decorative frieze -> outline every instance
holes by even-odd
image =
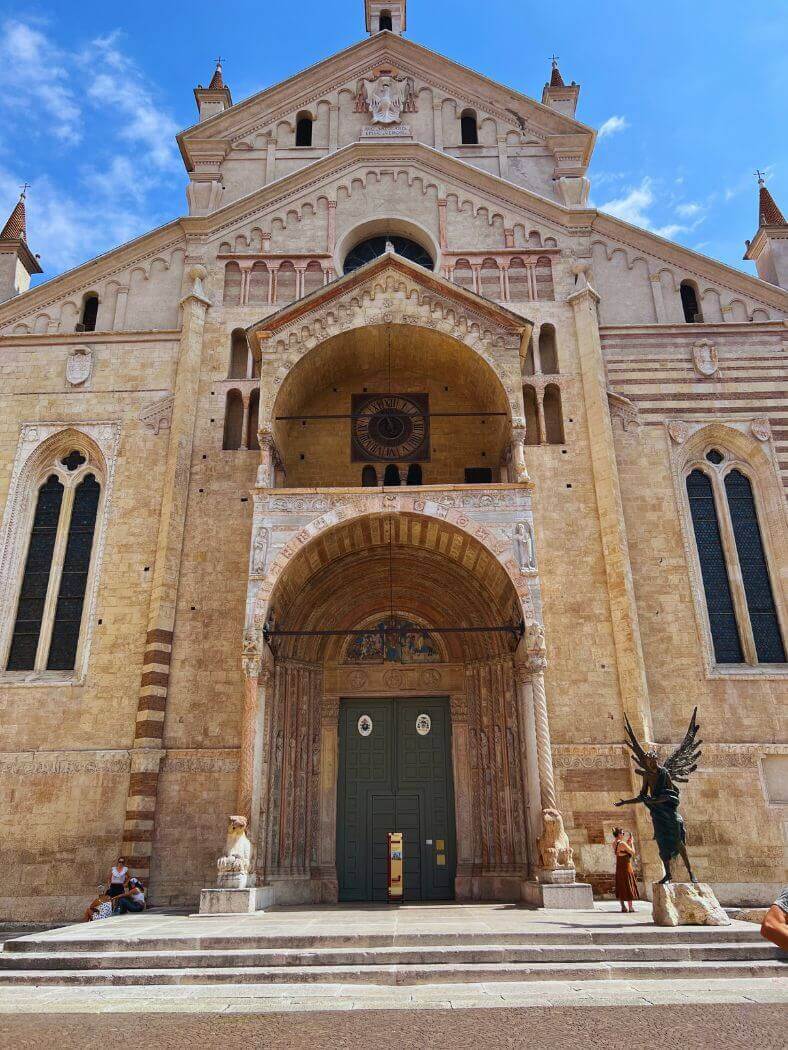
[[[14,753],[8,752],[0,753],[0,775],[12,776],[61,775],[127,775],[131,767],[131,752],[124,750],[86,751],[43,751]]]

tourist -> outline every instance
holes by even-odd
[[[115,865],[111,867],[111,872],[109,884],[107,892],[111,898],[116,898],[124,893],[125,887],[129,872],[128,868],[123,857],[118,857]]]
[[[616,827],[613,831],[614,842],[613,847],[616,860],[615,881],[615,894],[620,903],[622,913],[634,913],[634,900],[640,898],[633,864],[635,853],[631,831],[625,838],[623,829]]]
[[[784,951],[788,951],[788,886],[786,886],[772,905],[766,915],[761,927],[761,935]]]
[[[115,909],[118,914],[133,913],[142,912],[145,908],[145,893],[143,885],[139,879],[131,878],[128,883],[128,888],[120,895],[114,899]]]
[[[103,885],[98,887],[98,896],[93,900],[85,911],[83,921],[94,921],[111,917],[113,913],[113,904],[112,899]]]

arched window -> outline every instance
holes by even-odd
[[[268,268],[264,262],[257,262],[253,264],[249,277],[248,290],[248,302],[251,304],[267,304],[269,300],[270,276]]]
[[[551,301],[555,299],[551,259],[548,257],[542,256],[537,259],[535,266],[535,275],[537,299]]]
[[[546,436],[547,444],[564,444],[564,434],[561,403],[561,395],[559,387],[554,384],[549,384],[545,387],[543,405]]]
[[[465,259],[459,259],[455,264],[453,271],[453,282],[460,287],[473,291],[474,285],[473,271],[469,262]]]
[[[736,620],[729,577],[723,549],[711,480],[702,470],[694,469],[687,478],[686,486],[701,572],[716,663],[723,664],[744,662],[744,657]]]
[[[313,117],[308,113],[304,112],[298,114],[296,122],[295,145],[298,147],[311,147],[313,135]]]
[[[695,467],[686,477],[686,486],[702,579],[715,660],[719,664],[786,664],[785,645],[777,610],[752,482],[742,469],[731,468],[730,455],[716,447],[705,454],[703,467]]]
[[[18,597],[6,668],[10,671],[66,671],[75,670],[82,626],[85,599],[94,553],[94,539],[102,489],[95,467],[81,451],[73,450],[53,464],[53,470],[39,487],[31,527],[29,543]]]
[[[361,481],[362,487],[377,487],[377,472],[375,466],[367,464],[362,468],[362,477]]]
[[[290,260],[286,260],[280,264],[277,274],[277,286],[276,303],[289,303],[295,301],[296,297],[297,279],[296,269]]]
[[[228,378],[233,379],[247,379],[249,370],[249,350],[245,333],[243,329],[235,329],[231,336],[231,348]]]
[[[725,477],[725,489],[751,627],[759,663],[786,663],[786,657],[764,548],[759,524],[751,482],[741,471],[734,469]]]
[[[501,300],[501,294],[500,273],[498,263],[493,259],[488,258],[483,261],[480,273],[480,292],[486,298],[493,300]]]
[[[407,477],[406,481],[407,485],[421,485],[423,476],[421,464],[416,463],[411,463],[408,468]]]
[[[255,388],[250,395],[249,400],[246,447],[250,450],[259,450],[260,446],[258,436],[259,409],[259,389]]]
[[[420,244],[409,238],[393,235],[369,238],[359,243],[349,251],[345,259],[343,270],[345,274],[350,273],[385,253],[389,242],[392,246],[395,253],[430,270],[434,269],[434,262],[428,251]]]
[[[237,450],[241,447],[244,424],[244,409],[242,396],[239,390],[233,388],[227,392],[224,424],[223,445],[223,450]]]
[[[699,306],[697,290],[693,283],[685,280],[680,283],[680,294],[684,318],[685,322],[690,323],[702,322],[702,314]]]
[[[304,296],[318,290],[324,286],[324,273],[322,267],[318,261],[312,260],[307,265],[304,274]]]
[[[525,412],[526,432],[525,443],[528,445],[540,445],[541,439],[536,391],[534,387],[530,385],[523,386],[523,395]]]
[[[539,334],[539,353],[541,372],[547,375],[559,373],[557,349],[555,328],[552,324],[546,323],[541,326]]]
[[[84,297],[80,322],[77,328],[78,331],[89,332],[95,331],[97,321],[99,302],[98,294],[90,293]]]
[[[398,486],[401,484],[401,480],[398,467],[394,464],[390,464],[386,466],[383,482],[384,486]]]
[[[380,13],[379,20],[379,31],[393,31],[392,17],[390,11],[385,10]]]
[[[223,303],[227,305],[240,305],[241,299],[242,276],[240,266],[235,262],[229,262],[225,265]]]
[[[521,365],[522,375],[529,377],[535,375],[534,356],[533,335],[530,336],[525,354],[521,359]]]
[[[462,112],[460,119],[461,131],[461,144],[474,145],[478,145],[478,129],[476,113],[472,109],[467,109]]]
[[[526,301],[530,299],[530,292],[528,278],[527,267],[522,259],[516,257],[511,260],[508,270],[509,300],[515,302]]]

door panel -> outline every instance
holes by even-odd
[[[404,835],[405,900],[452,900],[456,860],[449,707],[447,701],[438,699],[343,701],[340,710],[337,834],[337,866],[340,900],[387,900],[387,832],[400,831]],[[369,737],[360,735],[357,722],[362,715],[369,715],[373,726]],[[417,717],[426,713],[432,722],[428,733],[421,735],[416,730]]]

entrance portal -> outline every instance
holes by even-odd
[[[337,872],[340,901],[387,901],[387,832],[402,832],[404,840],[404,901],[453,899],[456,864],[455,820],[451,757],[451,723],[448,699],[343,700],[339,720],[339,766],[337,819]]]

